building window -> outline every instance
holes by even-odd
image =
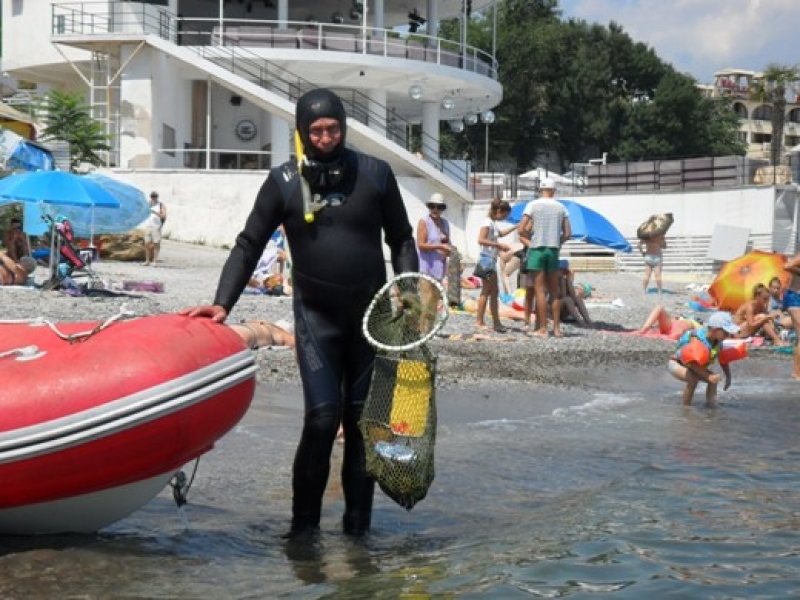
[[[748,113],[747,109],[742,103],[736,103],[733,105],[733,109],[736,115],[741,119],[748,119]]]
[[[753,120],[767,121],[771,121],[772,111],[772,107],[768,105],[760,105],[753,111],[752,116]]]
[[[753,133],[752,140],[752,144],[767,144],[771,143],[771,134],[761,133]]]
[[[175,129],[165,124],[162,127],[162,133],[164,153],[170,156],[175,157],[176,140]]]
[[[736,136],[737,134],[737,140],[741,142],[747,143],[748,139],[748,133],[745,131],[737,131]]]

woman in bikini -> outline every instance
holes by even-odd
[[[650,331],[653,326],[657,324],[659,333],[672,339],[677,340],[686,332],[691,330],[700,328],[702,325],[698,321],[682,317],[673,317],[669,314],[664,306],[656,305],[639,330],[638,333],[643,335]]]
[[[638,248],[642,254],[645,266],[643,284],[644,292],[647,293],[651,274],[654,276],[659,296],[662,292],[662,273],[663,251],[667,246],[664,236],[659,236],[639,241]]]

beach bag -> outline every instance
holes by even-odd
[[[448,305],[452,307],[461,305],[462,301],[461,294],[462,290],[461,281],[462,264],[461,263],[461,255],[459,251],[456,247],[451,245],[451,250],[447,262],[446,272],[447,288],[447,297]]]
[[[437,421],[435,399],[435,359],[423,346],[409,352],[389,354],[380,353],[376,356],[369,394],[358,425],[364,440],[367,472],[374,478],[383,492],[398,504],[408,510],[425,497],[434,479],[434,451]]]
[[[674,222],[674,218],[672,213],[664,213],[662,214],[656,214],[652,215],[637,228],[637,238],[641,240],[646,240],[665,235]]]
[[[476,264],[473,274],[477,277],[484,279],[491,277],[495,270],[496,266],[496,262],[495,258],[482,252],[479,256],[478,262]]]
[[[519,258],[520,262],[519,270],[520,274],[524,274],[528,272],[527,262],[528,254],[528,248],[526,247],[516,252],[515,256]]]

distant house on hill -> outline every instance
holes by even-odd
[[[740,118],[740,124],[738,132],[739,139],[747,144],[749,158],[769,159],[772,136],[771,120],[773,108],[771,103],[762,101],[754,92],[758,83],[763,77],[762,73],[748,70],[729,68],[714,73],[714,84],[707,86],[699,86],[710,98],[726,97],[731,99],[734,110]],[[800,94],[797,89],[789,87],[787,91],[787,100],[782,147],[789,151],[800,145]]]

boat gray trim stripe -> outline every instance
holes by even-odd
[[[0,463],[7,462],[56,451],[131,428],[194,405],[241,383],[254,376],[257,369],[251,350],[245,350],[191,373],[114,401],[57,419],[0,434]]]

